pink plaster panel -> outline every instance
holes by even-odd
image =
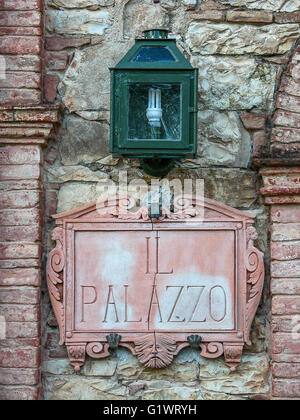
[[[175,355],[183,348],[191,345],[200,349],[202,357],[215,358],[223,354],[228,365],[233,369],[240,363],[244,342],[249,343],[250,328],[260,300],[264,279],[263,254],[254,247],[256,232],[253,226],[255,216],[242,212],[208,199],[199,201],[192,197],[184,197],[185,204],[190,203],[183,210],[178,204],[172,213],[163,209],[161,219],[151,220],[146,208],[136,209],[133,199],[120,197],[113,201],[108,199],[54,217],[58,226],[52,234],[58,245],[49,255],[47,270],[48,286],[51,300],[60,328],[61,335],[60,344],[66,343],[71,362],[77,371],[84,364],[86,353],[92,357],[102,358],[110,355],[109,346],[115,344],[129,348],[146,367],[161,368],[171,363]]]

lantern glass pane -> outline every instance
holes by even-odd
[[[147,62],[149,63],[154,62],[168,63],[169,62],[175,62],[176,60],[168,48],[164,47],[156,47],[149,46],[145,47],[141,47],[138,51],[137,53],[132,60],[134,62],[138,62],[142,63]]]
[[[149,84],[141,83],[129,84],[128,138],[132,140],[181,140],[181,85],[178,83],[171,84],[165,83],[155,83]]]

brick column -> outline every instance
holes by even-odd
[[[40,310],[39,306],[40,298],[42,222],[42,177],[43,155],[42,147],[46,145],[54,122],[58,120],[58,110],[41,107],[27,109],[21,108],[8,107],[0,109],[0,312],[2,327],[0,341],[0,399],[35,399],[39,398],[40,366]],[[4,335],[3,321],[7,330]]]
[[[58,121],[58,112],[56,108],[42,105],[42,82],[43,4],[42,0],[0,0],[0,76],[0,399],[38,399],[40,391],[40,294],[42,242],[42,184],[43,148],[47,143],[54,123]]]
[[[272,305],[272,348],[273,370],[273,397],[281,399],[299,399],[300,395],[300,167],[294,168],[272,168],[260,170],[264,183],[261,193],[265,196],[265,203],[271,206],[271,283]]]

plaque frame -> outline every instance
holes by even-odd
[[[257,238],[257,233],[254,227],[255,215],[238,210],[210,199],[190,196],[182,196],[174,198],[174,212],[163,208],[161,218],[151,220],[148,207],[137,208],[133,197],[117,197],[99,200],[74,210],[54,215],[57,226],[52,233],[52,238],[56,243],[56,247],[49,253],[46,272],[48,289],[52,305],[60,330],[60,345],[66,344],[70,361],[76,372],[84,365],[87,353],[92,358],[101,359],[111,355],[112,341],[116,340],[115,344],[130,350],[144,366],[151,368],[162,368],[172,363],[174,357],[183,349],[191,345],[195,348],[199,348],[202,357],[213,359],[224,355],[226,363],[233,372],[241,362],[244,344],[251,345],[250,330],[260,301],[264,283],[264,268],[263,253],[254,246],[254,242]],[[196,330],[180,332],[169,331],[133,332],[115,332],[110,337],[106,331],[90,332],[78,332],[74,327],[74,284],[73,280],[74,254],[74,235],[77,230],[86,231],[104,230],[121,232],[127,230],[147,231],[226,230],[234,231],[235,239],[235,319],[235,329],[228,331],[201,331]],[[154,356],[149,353],[149,348],[157,349]]]

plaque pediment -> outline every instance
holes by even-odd
[[[117,197],[113,198],[106,198],[90,203],[79,208],[52,216],[56,221],[57,224],[61,224],[65,219],[82,219],[117,218],[120,220],[140,220],[152,222],[147,207],[136,208],[136,203],[133,197]],[[244,212],[231,207],[208,198],[198,199],[188,196],[174,198],[174,212],[163,211],[162,219],[177,220],[190,218],[191,220],[198,219],[197,215],[203,215],[206,221],[211,220],[234,220],[243,221],[254,220],[256,216],[253,214]]]
[[[160,219],[150,219],[148,207],[137,208],[135,200],[131,197],[121,197],[109,198],[89,204],[78,209],[53,216],[57,224],[52,236],[57,245],[49,254],[47,266],[47,282],[52,305],[60,327],[60,344],[66,343],[70,360],[77,371],[84,362],[86,354],[95,358],[108,357],[113,349],[119,346],[129,348],[142,364],[150,368],[162,368],[170,364],[181,349],[188,346],[198,348],[203,357],[216,358],[223,354],[228,365],[233,369],[240,363],[244,343],[250,344],[250,330],[261,296],[264,278],[263,254],[253,246],[257,236],[254,226],[255,216],[232,208],[210,199],[198,199],[188,196],[174,198],[174,212],[163,207]]]

